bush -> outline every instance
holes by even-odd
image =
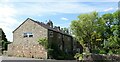
[[[40,44],[46,48],[47,50],[48,48],[48,42],[46,38],[41,38],[38,40],[39,44]]]
[[[108,54],[113,54],[113,51],[111,50],[109,50]]]
[[[96,49],[95,49],[91,51],[93,52],[91,53],[99,54],[100,50]]]
[[[100,49],[99,54],[106,54],[108,53],[104,50],[101,50]]]
[[[79,60],[83,60],[83,54],[76,53],[74,57],[74,58]]]

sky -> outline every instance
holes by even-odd
[[[49,20],[53,21],[53,22],[55,26],[68,27],[68,29],[72,20],[76,20],[78,15],[79,15],[83,13],[88,13],[94,11],[100,12],[98,13],[101,14],[101,15],[105,13],[111,13],[117,10],[118,8],[118,1],[120,0],[59,0],[61,1],[55,0],[0,0],[0,28],[2,28],[5,33],[7,38],[9,41],[13,41],[13,34],[12,32],[24,21],[28,18],[30,18],[34,20],[46,23]]]

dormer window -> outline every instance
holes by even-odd
[[[33,34],[31,32],[27,32],[25,33],[24,34],[24,38],[27,37],[33,37]]]

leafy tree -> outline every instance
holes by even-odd
[[[119,45],[120,47],[120,17],[119,19],[120,15],[120,11],[119,10],[110,15],[114,16],[112,17],[114,18],[110,21],[108,22],[112,23],[108,25],[111,27],[107,28],[109,29],[105,31],[109,34],[106,42],[105,46],[104,46],[106,49],[113,50],[114,53],[117,53],[119,51],[115,51],[115,50],[120,48]]]
[[[2,50],[7,50],[7,45],[10,43],[7,39],[5,34],[1,28],[0,29],[0,33],[1,37],[0,35],[1,39],[0,37],[0,43],[2,46]]]
[[[93,13],[85,14],[80,14],[82,15],[78,16],[78,20],[73,20],[71,23],[71,28],[72,32],[84,47],[88,47],[89,51],[91,52],[93,51],[91,51],[92,47],[98,47],[95,45],[99,45],[99,43],[102,39],[101,38],[101,34],[102,30],[104,30],[101,24],[105,24],[103,23],[105,22],[101,21],[103,19],[98,19],[99,17],[97,12],[91,12]],[[100,27],[97,27],[98,26]]]
[[[93,53],[95,53],[94,50],[102,50],[102,54],[104,50],[104,53],[109,53],[109,50],[111,54],[111,48],[115,54],[117,52],[119,51],[114,51],[115,49],[119,49],[120,47],[119,48],[120,44],[120,17],[119,19],[120,15],[120,11],[119,10],[113,13],[108,13],[104,14],[100,17],[97,12],[94,12],[86,14],[82,14],[78,16],[78,20],[74,20],[71,22],[71,26],[72,34],[75,35],[75,36],[80,42],[84,47],[88,47],[89,51]],[[98,52],[101,53],[101,51]]]

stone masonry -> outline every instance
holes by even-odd
[[[61,30],[60,31],[60,27],[53,27],[53,23],[49,21],[49,23],[45,24],[41,22],[35,21],[29,18],[27,19],[17,28],[13,31],[13,41],[12,43],[8,45],[8,55],[11,56],[25,57],[34,58],[38,58],[45,59],[49,58],[49,54],[48,56],[47,51],[42,45],[39,44],[38,40],[42,38],[46,38],[47,39],[49,44],[51,43],[55,43],[60,49],[61,50],[62,50],[68,54],[72,54],[73,46],[72,36],[67,33],[66,33]],[[27,37],[26,35],[27,33]],[[50,45],[49,46],[50,48]]]
[[[38,58],[47,59],[47,52],[44,47],[39,44],[39,42],[36,42],[41,38],[47,38],[47,29],[45,29],[45,28],[41,26],[36,23],[33,23],[35,22],[31,20],[33,19],[29,19],[29,18],[21,24],[17,29],[13,31],[13,42],[12,43],[8,45],[8,55],[12,56],[27,57],[34,58]],[[31,32],[33,35],[33,37],[24,37],[24,33],[26,33],[27,32]]]
[[[18,56],[16,57],[22,57],[33,58],[42,59],[46,59],[47,57],[47,52],[43,46],[38,44],[39,45],[29,45],[31,46],[27,45],[15,45],[11,44],[10,43],[9,48],[8,52],[9,50],[8,55],[11,56],[16,56],[14,57]]]

